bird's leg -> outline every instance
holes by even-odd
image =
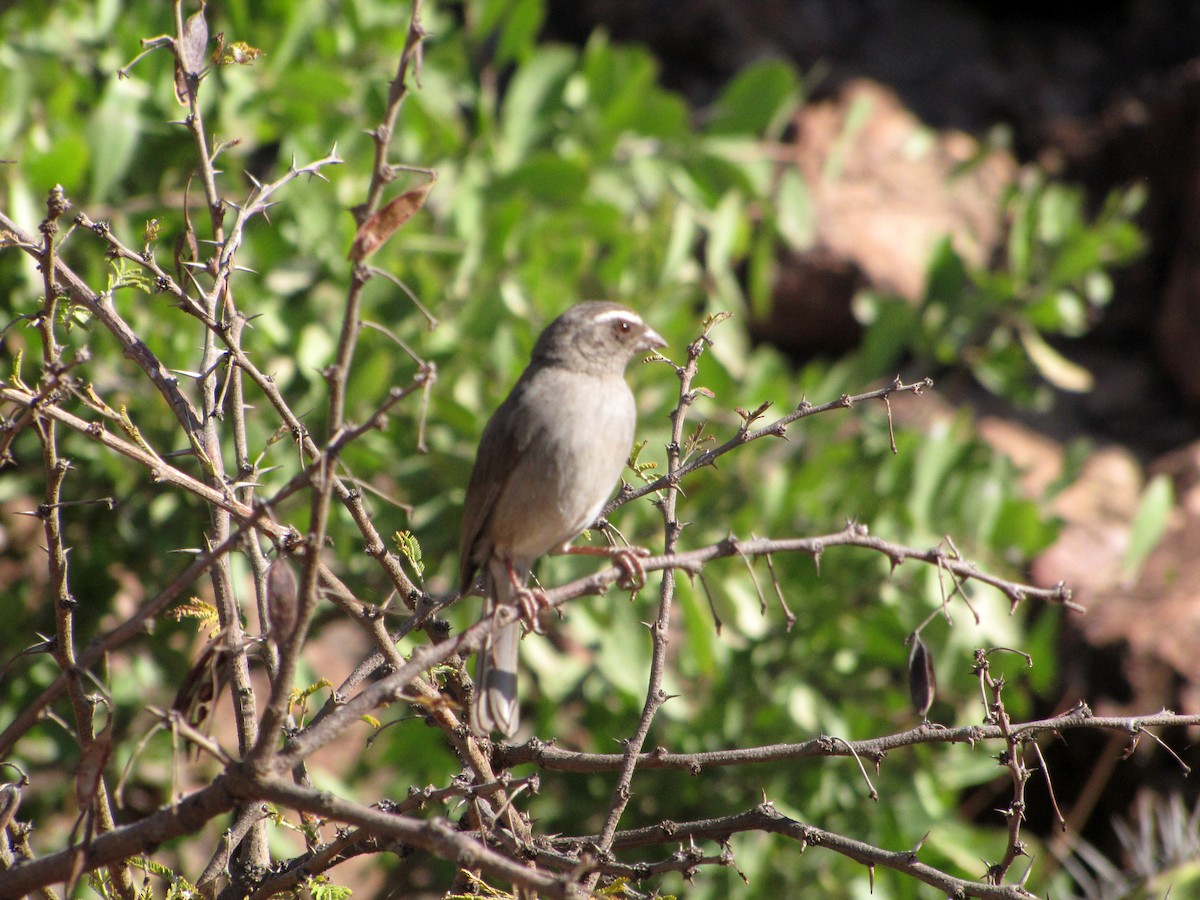
[[[603,547],[585,545],[583,546],[568,546],[564,552],[573,555],[601,556],[610,559],[613,565],[622,570],[622,574],[618,580],[618,587],[630,590],[642,587],[646,582],[645,570],[640,559],[651,555],[649,549],[638,547],[617,547],[613,546]]]
[[[544,591],[539,588],[530,588],[522,582],[510,562],[505,561],[505,567],[514,591],[513,601],[519,609],[521,619],[529,631],[538,634],[545,633],[540,625],[538,617],[541,611],[547,608],[549,604]]]

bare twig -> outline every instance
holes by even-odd
[[[990,883],[1000,885],[1017,857],[1027,855],[1021,832],[1026,810],[1025,787],[1031,775],[1024,762],[1023,743],[1011,726],[1011,722],[1003,702],[1004,678],[992,678],[986,651],[978,650],[975,656],[975,670],[980,682],[981,691],[988,701],[985,707],[984,722],[998,728],[1007,748],[998,756],[999,764],[1010,771],[1013,784],[1013,796],[1008,806],[1000,811],[1007,821],[1008,839],[1003,858],[988,867],[987,878]]]
[[[608,813],[595,846],[602,860],[609,852],[621,817],[632,795],[631,786],[638,758],[658,709],[670,698],[662,687],[665,670],[675,584],[673,569],[664,570],[660,589],[657,615],[650,627],[652,654],[646,697],[640,718],[633,734],[626,740],[620,774],[610,800]],[[703,334],[687,348],[687,362],[675,368],[680,384],[677,404],[671,415],[672,429],[670,442],[667,446],[668,476],[663,485],[667,489],[659,505],[663,520],[665,534],[664,547],[668,555],[676,550],[684,526],[677,518],[678,480],[670,477],[681,468],[682,447],[687,412],[697,396],[690,387],[698,370],[700,358],[709,342],[708,330],[721,319],[714,317],[705,327]],[[599,873],[594,873],[586,882],[589,891],[595,887]]]
[[[75,639],[75,611],[79,603],[71,593],[68,570],[68,549],[64,541],[62,518],[62,489],[71,462],[61,454],[55,420],[38,418],[35,426],[42,445],[45,477],[45,498],[38,511],[43,524],[48,562],[50,599],[54,606],[56,629],[51,651],[62,673],[67,676],[66,686],[74,715],[76,732],[80,745],[80,761],[76,776],[77,782],[87,782],[86,802],[81,804],[80,817],[88,820],[89,841],[93,823],[100,833],[112,831],[114,819],[106,785],[103,778],[103,763],[94,761],[111,753],[109,734],[97,735],[92,721],[97,701],[85,690],[83,681],[78,677]],[[41,336],[43,377],[48,386],[56,382],[63,371],[61,347],[58,340],[60,290],[56,275],[58,221],[70,206],[60,186],[50,192],[47,202],[47,215],[40,227],[43,240],[40,250],[40,267],[43,278],[43,306],[38,325]],[[130,874],[124,865],[114,865],[109,871],[116,889],[125,900],[132,900],[135,894]],[[59,391],[51,389],[45,397],[45,403],[54,404],[61,398]],[[110,709],[108,719],[111,733],[112,714]]]
[[[659,748],[641,754],[636,761],[639,769],[674,769],[697,775],[710,768],[750,764],[775,763],[813,758],[858,756],[879,763],[892,751],[906,747],[927,744],[974,744],[1001,739],[1005,736],[999,725],[973,725],[957,727],[939,727],[923,724],[918,727],[886,736],[850,742],[824,736],[800,742],[692,753],[678,753]],[[1128,733],[1140,727],[1192,727],[1200,725],[1200,715],[1182,715],[1165,711],[1151,716],[1124,717],[1096,716],[1084,705],[1067,713],[1045,719],[1009,724],[1010,734],[1028,742],[1039,736],[1076,729],[1105,730]],[[504,746],[497,751],[496,763],[504,768],[531,763],[546,771],[592,772],[618,771],[624,758],[623,754],[586,753],[567,750],[535,739],[524,744]]]
[[[619,849],[642,847],[691,838],[707,838],[723,842],[732,834],[749,831],[779,834],[798,842],[802,850],[811,847],[832,851],[869,867],[878,866],[893,869],[934,887],[947,896],[985,898],[989,900],[1030,900],[1034,896],[1019,886],[998,886],[956,878],[918,861],[914,850],[889,851],[799,822],[782,815],[769,803],[764,803],[749,812],[694,822],[669,822],[621,832],[614,836],[613,847]],[[577,843],[586,844],[597,840],[598,835],[573,838],[560,838],[556,843],[570,846]]]
[[[887,387],[855,395],[844,395],[836,400],[815,406],[805,401],[792,412],[756,429],[750,427],[759,416],[747,417],[735,435],[721,445],[693,457],[674,470],[669,467],[665,475],[639,488],[627,486],[602,510],[601,517],[606,518],[617,508],[635,499],[663,490],[670,485],[678,485],[682,479],[699,469],[713,465],[722,456],[748,443],[767,437],[785,437],[789,424],[803,418],[837,409],[850,408],[866,400],[887,398],[896,393],[910,393],[917,395],[932,387],[933,383],[929,377],[907,385],[898,377]]]

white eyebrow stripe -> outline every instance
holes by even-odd
[[[640,325],[644,325],[643,320],[631,311],[623,309],[613,309],[597,314],[594,318],[595,323],[600,323],[617,319],[623,319],[633,324]]]

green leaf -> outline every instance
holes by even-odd
[[[133,161],[135,151],[140,141],[141,120],[138,113],[140,86],[118,80],[114,77],[105,90],[101,101],[93,113],[88,129],[88,141],[93,151],[91,174],[91,200],[97,201],[109,198],[119,182],[127,173]]]
[[[1037,227],[1036,232],[1038,239],[1048,244],[1056,244],[1065,240],[1070,233],[1082,224],[1082,197],[1078,189],[1052,183],[1046,186],[1037,205]]]
[[[32,187],[43,192],[56,184],[62,184],[69,196],[80,188],[82,179],[91,159],[90,144],[78,133],[68,133],[54,139],[44,150],[31,149],[21,158],[25,178]]]
[[[539,153],[520,165],[495,183],[495,191],[503,193],[520,194],[541,202],[555,204],[569,204],[579,201],[588,184],[589,173],[581,164],[550,153]]]
[[[425,569],[420,542],[414,533],[408,530],[396,531],[393,535],[393,540],[398,550],[407,561],[419,579],[423,578]]]
[[[816,226],[816,215],[810,190],[797,168],[787,168],[781,177],[776,195],[776,226],[785,243],[793,250],[800,251],[811,249],[815,240]]]
[[[740,257],[745,233],[744,203],[740,193],[731,190],[721,200],[709,224],[709,242],[706,255],[706,259],[709,270],[719,272],[731,270],[736,260]]]
[[[477,40],[482,41],[491,37],[494,30],[498,28],[508,13],[512,0],[476,0],[473,6],[473,15],[469,21],[473,20],[473,37]]]
[[[695,268],[694,252],[699,233],[699,228],[692,210],[684,204],[678,204],[673,211],[669,239],[659,278],[663,283],[682,279],[687,271]]]
[[[354,893],[351,889],[330,883],[326,876],[316,876],[308,879],[305,885],[314,900],[346,900]]]
[[[1009,267],[1017,284],[1023,285],[1032,277],[1034,238],[1037,218],[1036,214],[1035,197],[1020,193],[1014,196],[1012,201],[1011,222],[1007,244],[1007,251]]]
[[[1029,558],[1045,549],[1053,539],[1056,529],[1052,523],[1047,523],[1037,504],[1028,500],[1008,498],[996,520],[992,537],[992,545],[1002,553],[1015,549],[1022,557]]]
[[[1130,530],[1129,541],[1122,563],[1122,575],[1127,582],[1134,580],[1147,557],[1161,539],[1169,521],[1170,515],[1174,507],[1174,494],[1172,482],[1165,474],[1153,477],[1144,490]]]
[[[496,163],[502,172],[519,164],[550,130],[552,125],[551,107],[561,103],[561,94],[568,77],[576,64],[577,54],[569,48],[555,46],[542,48],[517,70],[507,91],[501,114],[501,131],[496,150]]]
[[[589,40],[585,48],[581,66],[586,92],[580,92],[577,105],[589,124],[589,143],[596,156],[606,156],[620,135],[630,132],[675,141],[691,139],[690,112],[680,97],[663,89],[658,82],[658,64],[646,50],[633,47],[614,47],[602,32],[596,32]]]
[[[774,234],[765,228],[752,234],[746,268],[746,293],[752,315],[756,320],[762,320],[769,316],[773,301],[778,274],[778,249]]]
[[[1080,393],[1085,393],[1091,390],[1094,384],[1094,378],[1088,370],[1070,361],[1047,343],[1033,327],[1022,327],[1018,333],[1025,351],[1038,371],[1048,382],[1061,390]]]
[[[867,379],[893,374],[902,357],[908,349],[919,329],[919,319],[909,302],[903,298],[896,296],[866,293],[855,299],[854,309],[856,316],[866,329],[859,351],[864,374]]]
[[[791,64],[778,61],[766,61],[749,66],[737,75],[724,89],[715,103],[705,131],[713,135],[745,135],[757,137],[768,134],[777,136],[782,124],[787,123],[799,100],[799,78]]]
[[[512,0],[500,21],[499,38],[496,49],[496,62],[505,63],[522,59],[534,51],[534,41],[543,24],[545,13],[545,9],[542,0]]]
[[[938,242],[932,255],[927,270],[925,303],[944,303],[955,305],[960,303],[968,281],[965,263],[954,247],[951,239],[947,237]]]
[[[127,287],[131,287],[150,295],[154,289],[154,282],[146,272],[129,261],[121,259],[108,260],[111,271],[108,276],[108,291],[112,292]]]

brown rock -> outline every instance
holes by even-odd
[[[1143,480],[1141,468],[1131,453],[1118,447],[1100,448],[1085,462],[1078,478],[1055,499],[1052,510],[1065,521],[1058,540],[1033,563],[1034,581],[1043,584],[1055,584],[1063,580],[1071,587],[1076,600],[1088,608],[1088,614],[1078,622],[1094,619],[1094,608],[1102,603],[1101,599],[1120,588],[1121,563],[1128,545],[1130,524],[1136,511]]]
[[[1002,192],[1016,178],[1016,163],[1008,153],[992,152],[976,163],[967,165],[980,150],[978,142],[960,131],[933,132],[906,109],[892,91],[867,79],[849,82],[836,99],[804,108],[798,116],[795,161],[814,196],[817,244],[857,265],[875,286],[915,300],[924,292],[926,267],[936,243],[949,235],[959,253],[973,264],[984,264],[1003,236],[1003,224],[998,211]]]
[[[1087,614],[1067,620],[1076,638],[1089,648],[1117,648],[1129,696],[1119,703],[1107,698],[1096,703],[1097,712],[1123,713],[1168,708],[1190,714],[1200,713],[1200,674],[1194,665],[1200,642],[1200,444],[1194,444],[1163,457],[1150,467],[1150,474],[1170,475],[1176,490],[1176,508],[1164,534],[1138,572],[1131,575],[1122,569],[1132,523],[1140,502],[1143,478],[1136,463],[1128,453],[1114,449],[1101,450],[1086,464],[1079,480],[1059,497],[1054,507],[1066,522],[1058,542],[1034,564],[1035,577],[1043,583],[1067,580]]]
[[[1020,473],[1021,488],[1024,496],[1037,499],[1043,498],[1051,485],[1061,474],[1064,458],[1064,451],[1061,443],[1019,422],[994,416],[984,416],[979,419],[976,426],[980,438],[1012,461]]]
[[[1008,153],[991,151],[975,162],[981,144],[960,131],[933,132],[906,109],[892,91],[870,80],[849,81],[835,98],[804,107],[797,116],[793,162],[810,191],[814,221],[813,247],[781,258],[772,314],[757,326],[756,333],[796,352],[840,352],[857,340],[858,327],[850,311],[850,300],[858,287],[867,286],[917,300],[924,293],[927,267],[936,244],[950,236],[957,251],[972,264],[985,264],[1003,238],[1000,195],[1016,176],[1016,163]]]

